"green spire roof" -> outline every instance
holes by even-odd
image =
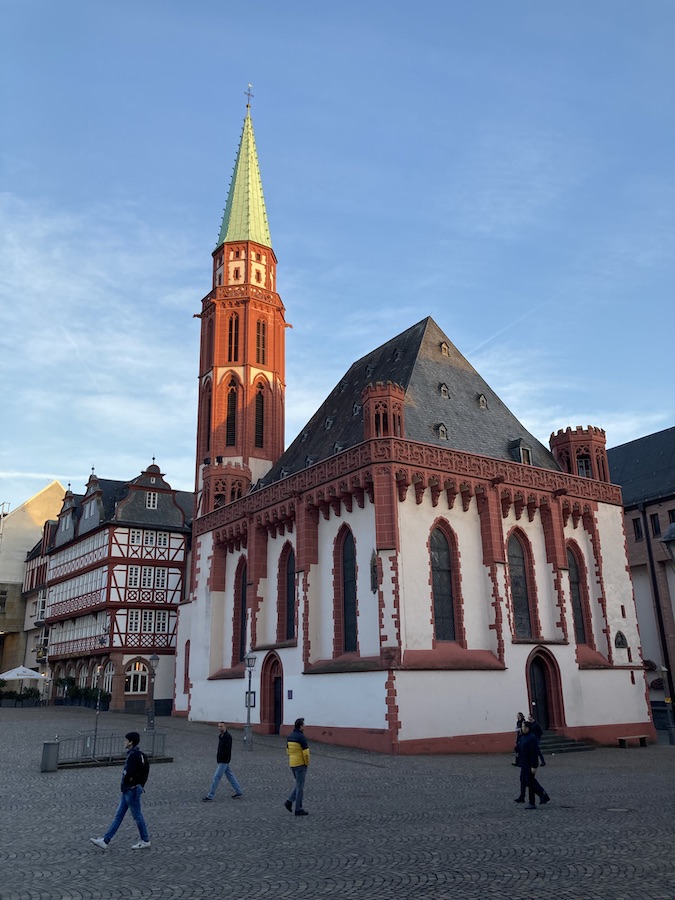
[[[272,247],[267,217],[250,110],[247,108],[244,124],[217,246],[221,246],[225,242],[250,240],[270,248]]]

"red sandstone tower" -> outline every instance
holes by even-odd
[[[606,449],[606,436],[603,429],[591,426],[585,429],[580,426],[574,429],[569,427],[550,436],[549,442],[552,453],[564,472],[602,481],[609,482],[609,470]]]
[[[284,449],[285,331],[284,306],[276,290],[276,257],[272,249],[249,104],[247,110],[217,246],[213,253],[212,289],[202,301],[196,484],[197,517],[242,497],[257,480],[266,474]]]

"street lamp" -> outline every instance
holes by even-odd
[[[248,689],[246,695],[246,705],[247,715],[246,724],[244,730],[244,745],[246,750],[252,751],[251,711],[252,701],[251,685],[252,671],[255,666],[256,657],[250,650],[244,659],[248,677]]]
[[[155,708],[154,701],[155,677],[159,662],[159,658],[157,654],[153,654],[149,659],[149,663],[151,668],[150,677],[149,704],[146,712],[147,720],[146,730],[154,730],[155,726]]]
[[[97,698],[95,720],[95,726],[92,756],[96,760],[96,753],[97,737],[99,718],[101,694],[102,666],[100,665],[96,666],[97,689]]]

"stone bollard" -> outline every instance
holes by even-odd
[[[43,744],[43,749],[41,767],[41,772],[54,772],[58,770],[59,740],[54,740],[52,741],[45,741]]]

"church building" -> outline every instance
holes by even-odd
[[[546,730],[607,745],[623,735],[653,734],[635,606],[627,559],[620,489],[609,481],[604,431],[595,427],[567,428],[552,435],[549,450],[528,432],[431,318],[426,317],[354,362],[292,444],[284,452],[285,312],[279,293],[250,111],[248,107],[213,264],[211,289],[202,302],[196,485],[190,594],[179,609],[174,713],[196,720],[247,722],[260,733],[284,732],[301,715],[310,739],[391,753],[509,751],[517,711],[533,712]]]

